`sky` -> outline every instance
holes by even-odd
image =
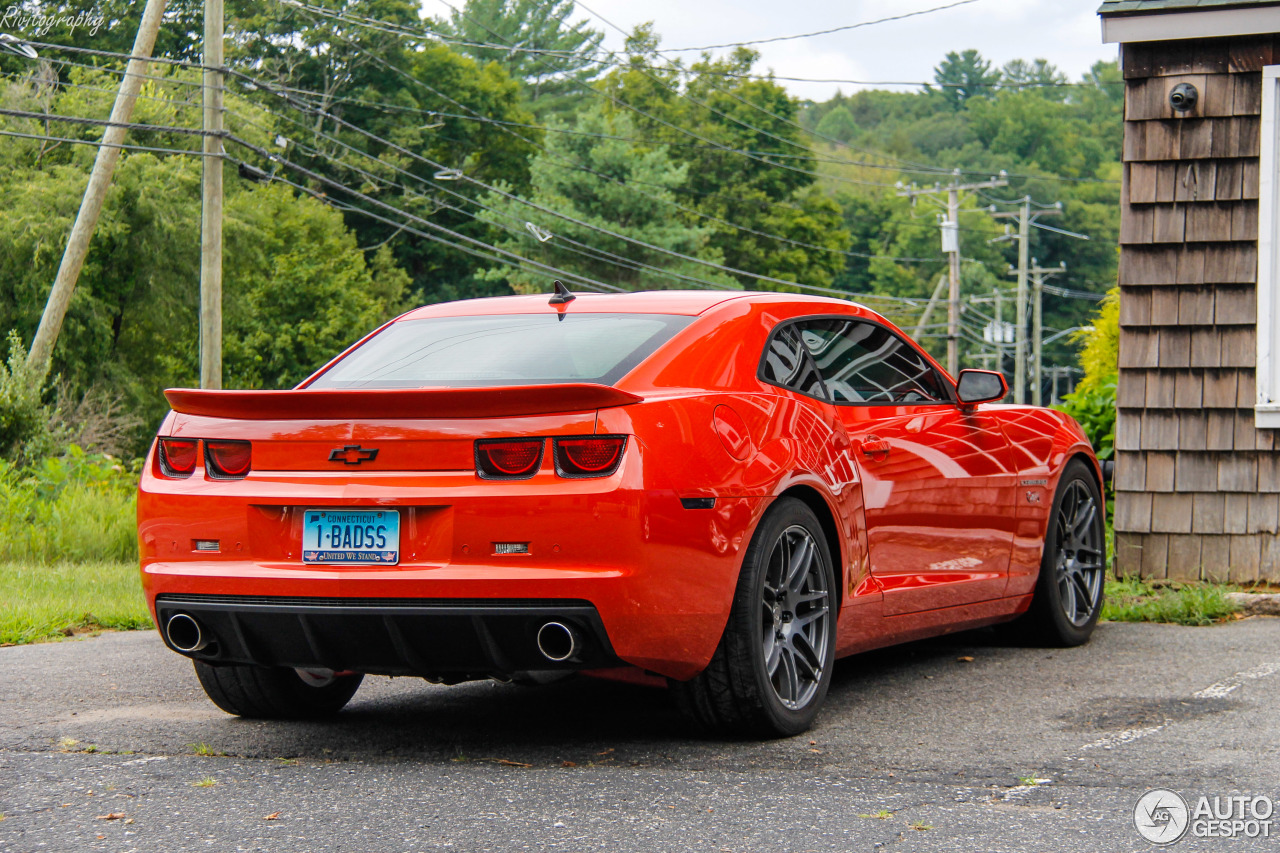
[[[958,7],[832,34],[759,45],[760,67],[781,76],[878,81],[931,81],[933,69],[948,52],[974,48],[998,66],[1014,58],[1045,58],[1075,81],[1096,61],[1116,59],[1116,45],[1102,45],[1097,10],[1101,0],[974,0]],[[625,30],[652,20],[665,50],[806,33],[942,6],[956,0],[658,0],[585,0],[587,7]],[[829,99],[839,88],[847,93],[863,87],[845,84],[783,82],[794,95],[819,101]],[[620,49],[623,36],[597,20],[595,26],[606,31],[605,47]],[[437,16],[446,11],[436,0],[424,0],[425,12]],[[580,5],[578,15],[592,19]],[[693,59],[697,53],[679,54]]]

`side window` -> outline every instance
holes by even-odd
[[[830,400],[836,403],[899,403],[944,402],[949,398],[936,371],[911,345],[879,325],[855,319],[825,319],[799,322],[801,340],[817,367]]]
[[[784,326],[770,337],[764,356],[760,376],[767,382],[787,388],[809,396],[825,399],[824,384],[805,348],[798,324],[791,323]]]

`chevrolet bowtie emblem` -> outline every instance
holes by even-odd
[[[334,462],[342,462],[347,465],[358,465],[366,461],[374,461],[379,453],[377,448],[366,449],[358,445],[348,445],[341,448],[331,450],[328,459]]]

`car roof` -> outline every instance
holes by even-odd
[[[787,293],[728,291],[697,291],[661,290],[615,293],[574,293],[575,299],[561,307],[549,305],[552,293],[462,300],[423,306],[404,315],[399,320],[421,319],[439,317],[540,313],[550,310],[563,310],[569,313],[613,313],[666,314],[696,316],[728,302],[809,303],[815,306],[844,306],[846,311],[852,304],[847,300]]]

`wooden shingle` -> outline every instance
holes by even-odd
[[[1218,534],[1223,532],[1224,522],[1225,500],[1221,493],[1198,493],[1193,496],[1192,507],[1192,530],[1197,533]]]
[[[1219,469],[1216,455],[1200,452],[1190,452],[1182,451],[1176,454],[1175,479],[1176,489],[1180,492],[1188,493],[1212,491],[1217,485],[1219,478]]]
[[[1203,373],[1204,385],[1204,407],[1209,408],[1235,408],[1237,404],[1237,375],[1235,371],[1210,370]]]
[[[1200,408],[1203,403],[1203,374],[1199,371],[1188,370],[1175,372],[1175,391],[1174,406],[1178,408]],[[1193,336],[1193,359],[1195,341]]]
[[[1214,161],[1216,165],[1215,172],[1215,187],[1214,198],[1219,201],[1234,201],[1242,198],[1243,186],[1244,161],[1236,159]]]
[[[1262,544],[1261,537],[1254,535],[1237,535],[1230,538],[1229,566],[1228,580],[1234,583],[1249,583],[1258,581]]]
[[[1202,537],[1201,552],[1201,579],[1213,582],[1226,582],[1229,577],[1230,541],[1232,537],[1223,535],[1209,535]]]
[[[1115,448],[1119,451],[1139,451],[1142,447],[1142,418],[1140,413],[1135,410],[1128,410],[1120,409],[1117,413],[1115,440]]]
[[[1179,243],[1192,239],[1187,233],[1188,215],[1188,205],[1176,204],[1158,204],[1153,207],[1153,233],[1144,240],[1134,242]],[[1227,233],[1229,233],[1230,223],[1229,217],[1226,221]]]
[[[1173,534],[1168,536],[1167,557],[1167,577],[1177,579],[1198,579],[1201,560],[1201,536],[1193,534],[1189,535]]]
[[[1153,533],[1143,536],[1141,570],[1144,577],[1163,577],[1167,571],[1168,561],[1167,556],[1168,538],[1166,534]]]
[[[1273,533],[1280,532],[1280,495],[1274,494],[1255,494],[1248,496],[1248,508],[1247,527],[1251,532],[1264,533]]]
[[[1161,329],[1157,334],[1158,338],[1158,366],[1166,368],[1190,367],[1190,351],[1191,335],[1190,330],[1179,327]]]
[[[1230,77],[1232,88],[1233,114],[1238,116],[1249,115],[1260,115],[1262,90],[1260,74],[1235,74]]]
[[[1126,165],[1127,187],[1127,193],[1129,204],[1151,204],[1157,202],[1157,179],[1158,165],[1149,163],[1136,162]]]
[[[1214,312],[1214,322],[1223,325],[1256,325],[1257,296],[1254,286],[1219,286],[1216,290]]]
[[[1146,409],[1166,409],[1173,408],[1175,404],[1175,377],[1173,373],[1168,371],[1153,371],[1146,376],[1146,396],[1143,404]]]
[[[1191,341],[1190,364],[1191,368],[1211,368],[1218,367],[1220,363],[1220,339],[1218,329],[1212,326],[1198,327],[1191,330]]]
[[[1122,492],[1116,494],[1116,500],[1114,520],[1114,528],[1117,533],[1121,532],[1138,531],[1145,532],[1150,529],[1151,518],[1152,498],[1151,494],[1140,492]]]
[[[1215,289],[1208,287],[1189,286],[1177,288],[1178,301],[1177,322],[1182,325],[1190,326],[1212,324],[1215,312],[1214,304],[1216,295]]]
[[[1258,482],[1258,471],[1257,456],[1253,454],[1237,452],[1230,454],[1223,454],[1218,457],[1218,477],[1217,488],[1224,492],[1256,493]]]
[[[1253,369],[1236,371],[1237,391],[1237,407],[1252,410],[1256,402],[1256,378]]]
[[[1246,534],[1252,532],[1248,528],[1248,502],[1251,495],[1243,493],[1235,493],[1229,492],[1224,495],[1224,532],[1231,534]]]
[[[1206,449],[1210,451],[1229,451],[1234,449],[1235,429],[1235,422],[1236,418],[1234,410],[1208,410],[1206,414],[1207,420]]]
[[[1191,410],[1182,410],[1168,413],[1176,416],[1178,423],[1178,449],[1183,450],[1198,451],[1207,450],[1207,411],[1196,409]]]
[[[1228,68],[1230,72],[1238,74],[1245,72],[1261,72],[1263,67],[1272,63],[1272,43],[1271,39],[1256,38],[1232,39],[1229,46],[1229,57]]]
[[[1141,415],[1141,447],[1150,450],[1175,450],[1179,448],[1178,440],[1179,420],[1176,412],[1157,410],[1144,410]]]
[[[1151,289],[1147,287],[1132,287],[1124,290],[1120,305],[1120,325],[1125,326],[1144,326],[1150,324],[1151,314]]]
[[[1258,203],[1254,201],[1243,201],[1233,206],[1230,211],[1231,221],[1230,240],[1237,241],[1253,241],[1258,239],[1259,213]]]
[[[1116,571],[1121,575],[1137,575],[1141,572],[1142,538],[1140,534],[1121,532],[1118,528],[1115,534],[1114,554]]]
[[[1192,516],[1195,496],[1190,494],[1170,493],[1159,493],[1152,495],[1151,522],[1150,531],[1160,533],[1190,533],[1192,529]]]
[[[1146,490],[1153,493],[1160,492],[1173,492],[1175,488],[1175,468],[1176,454],[1171,452],[1150,452],[1145,455],[1146,480],[1145,485]]]
[[[1152,205],[1130,205],[1122,213],[1119,241],[1122,245],[1133,244],[1148,244],[1152,242],[1155,231],[1156,208]]]
[[[1122,369],[1119,373],[1117,385],[1117,406],[1121,408],[1140,408],[1144,405],[1146,377],[1146,371]],[[1234,386],[1232,392],[1234,400]]]
[[[1140,491],[1147,488],[1146,475],[1146,465],[1147,455],[1140,453],[1119,453],[1116,459],[1114,486],[1117,491]]]
[[[1197,160],[1182,164],[1171,164],[1174,171],[1173,201],[1180,202],[1212,201],[1215,197],[1216,189],[1216,160]],[[1166,202],[1170,199],[1164,198],[1156,201]]]
[[[1240,326],[1236,327],[1223,327],[1219,329],[1221,337],[1221,366],[1226,367],[1254,367],[1256,360],[1256,328],[1252,326]]]
[[[1157,288],[1151,292],[1151,314],[1149,322],[1154,326],[1180,326],[1179,318],[1180,306],[1180,289],[1168,288]]]
[[[1159,332],[1121,327],[1119,338],[1119,367],[1124,368],[1154,368],[1159,366],[1158,348],[1159,344]]]

